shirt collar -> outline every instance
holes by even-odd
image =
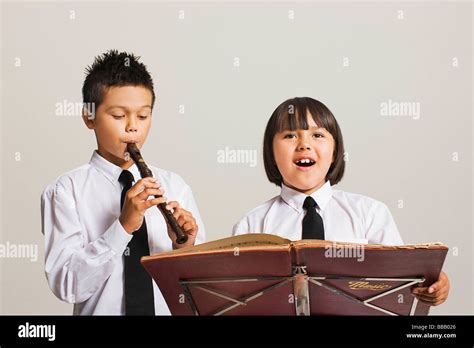
[[[116,165],[110,162],[100,155],[98,153],[95,149],[90,160],[90,164],[94,167],[100,172],[110,181],[115,185],[120,185],[118,180],[121,173],[122,173],[123,169]],[[137,167],[135,163],[126,170],[130,171],[133,175],[135,183],[140,178],[140,174]]]
[[[281,191],[280,195],[284,202],[294,209],[300,214],[303,210],[303,203],[307,196],[306,194],[302,193],[291,188],[282,183]],[[332,187],[329,180],[324,183],[324,185],[310,195],[316,202],[320,210],[323,211],[327,205],[332,196]]]

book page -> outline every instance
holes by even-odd
[[[400,249],[447,249],[448,247],[444,244],[440,242],[414,244],[398,245],[390,246],[392,245],[374,244],[365,244],[345,242],[341,242],[325,240],[300,240],[291,242],[292,247],[300,249],[300,248],[311,247],[326,247],[324,248],[333,247],[357,247],[367,249],[399,250]]]
[[[252,233],[248,234],[230,237],[197,245],[161,253],[142,258],[144,259],[153,258],[160,256],[163,256],[192,253],[207,252],[227,249],[242,248],[257,248],[269,246],[285,246],[289,247],[291,241],[275,235],[260,233]]]

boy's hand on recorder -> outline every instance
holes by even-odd
[[[194,245],[198,230],[198,225],[197,227],[196,221],[192,214],[188,211],[182,208],[177,201],[172,201],[167,204],[166,209],[172,211],[174,216],[181,227],[188,237],[187,242],[182,244],[177,244],[175,239],[177,239],[175,234],[168,225],[168,234],[173,243],[173,249],[177,249],[185,247]]]
[[[164,191],[159,182],[158,183],[154,177],[147,177],[136,182],[127,192],[121,214],[119,220],[126,232],[131,234],[139,229],[142,225],[145,213],[146,210],[151,207],[166,202],[166,197],[154,198],[154,195],[163,195]],[[149,196],[153,196],[153,199],[148,199]]]
[[[441,272],[437,281],[428,287],[414,287],[412,290],[412,294],[417,297],[419,301],[434,306],[441,304],[447,299],[450,287],[449,279],[445,273]]]

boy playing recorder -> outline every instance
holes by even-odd
[[[179,175],[150,165],[153,177],[141,179],[137,166],[126,153],[127,143],[135,143],[140,149],[144,144],[151,126],[155,97],[152,78],[144,65],[132,54],[111,50],[98,57],[88,69],[82,92],[85,105],[94,105],[95,113],[84,108],[83,120],[88,128],[94,130],[97,141],[97,149],[93,152],[90,162],[62,175],[46,187],[41,198],[42,231],[45,236],[45,272],[50,288],[59,299],[74,304],[74,315],[108,314],[113,315],[151,315],[170,314],[159,289],[141,265],[139,260],[142,256],[204,242],[205,230],[192,191]],[[177,244],[175,235],[169,229],[161,212],[154,206],[167,201],[166,197],[154,198],[166,192],[167,197],[171,200],[167,205],[188,237],[186,244]]]

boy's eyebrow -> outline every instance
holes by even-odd
[[[106,109],[106,111],[108,111],[115,108],[119,108],[124,109],[128,111],[129,109],[128,107],[119,105],[113,105]],[[140,109],[147,108],[152,109],[151,105],[144,105],[140,107]]]

